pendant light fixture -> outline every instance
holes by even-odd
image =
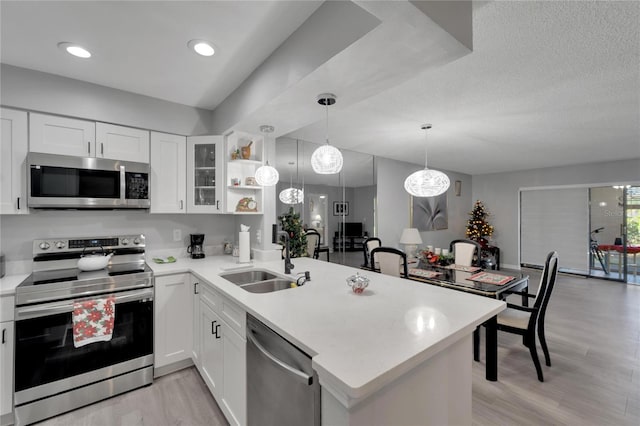
[[[326,112],[326,144],[319,147],[313,152],[311,159],[311,164],[315,173],[320,174],[336,174],[341,171],[343,164],[343,158],[341,153],[336,147],[329,145],[329,122],[328,107],[336,103],[336,95],[329,93],[326,93],[318,95],[317,100],[318,103],[325,106]]]
[[[293,187],[292,180],[292,173],[290,173],[290,187],[283,190],[279,193],[279,198],[282,203],[292,205],[303,203],[304,199],[304,194],[303,190]],[[296,166],[297,180],[298,178],[298,171],[299,171],[297,162],[298,158],[297,147],[296,143]],[[294,162],[287,163],[291,166],[295,163]]]
[[[426,138],[427,131],[433,126],[430,124],[423,124],[420,129],[425,130],[425,169],[415,172],[406,178],[404,185],[406,191],[413,196],[420,197],[431,197],[439,195],[447,191],[450,185],[450,181],[447,175],[439,171],[428,169],[427,164],[427,153]]]
[[[267,134],[274,132],[274,127],[269,125],[262,125],[259,130],[263,133],[264,153],[265,151],[266,164],[258,168],[255,173],[255,178],[257,183],[262,186],[272,186],[276,185],[279,180],[279,172],[273,167],[269,165],[266,143],[267,139]]]

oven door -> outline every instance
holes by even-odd
[[[90,298],[67,300],[37,305],[17,307],[15,313],[15,405],[21,404],[151,365],[153,364],[153,287],[145,289],[100,295]],[[96,299],[109,296],[115,297],[115,319],[112,339],[107,342],[96,342],[77,348],[73,345],[73,327],[72,314],[74,302]]]

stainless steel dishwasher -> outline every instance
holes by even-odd
[[[248,426],[320,426],[320,388],[317,375],[313,370],[310,357],[251,315],[247,315],[247,402]]]

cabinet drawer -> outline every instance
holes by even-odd
[[[14,321],[14,295],[8,295],[0,297],[0,322],[10,321]]]
[[[241,337],[245,337],[246,333],[245,331],[246,325],[246,315],[245,311],[236,304],[232,302],[226,298],[221,296],[221,309],[220,314],[223,320],[228,324],[230,328],[237,332]]]
[[[195,281],[199,283],[198,285],[198,291],[200,295],[201,300],[208,304],[209,306],[214,312],[219,313],[221,309],[221,296],[207,284],[201,281]]]

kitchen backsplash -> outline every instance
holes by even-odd
[[[205,233],[205,246],[221,246],[224,240],[234,241],[235,220],[231,215],[202,215],[150,214],[144,211],[68,211],[36,211],[29,215],[20,216],[0,215],[0,251],[5,255],[8,269],[21,269],[20,264],[26,262],[30,264],[32,256],[32,244],[34,239],[65,237],[105,236],[141,233],[146,235],[147,251],[173,249],[180,250],[187,247],[190,233]],[[181,235],[180,241],[174,241],[174,230],[178,230]]]

